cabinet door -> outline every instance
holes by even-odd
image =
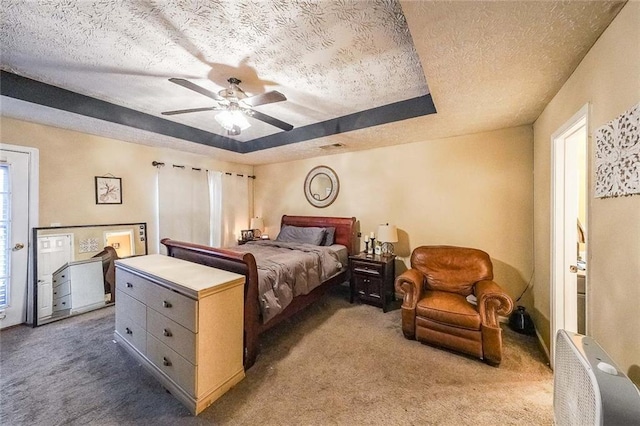
[[[381,297],[380,289],[381,287],[381,280],[378,278],[374,278],[369,276],[361,275],[354,275],[356,291],[359,297],[364,299],[368,299],[379,300]]]
[[[353,278],[355,282],[355,288],[356,294],[360,297],[366,296],[368,293],[368,278],[360,275],[354,275]]]

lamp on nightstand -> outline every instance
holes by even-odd
[[[254,217],[256,218],[251,218],[250,227],[254,232],[254,236],[257,237],[261,237],[262,231],[264,228],[264,223],[263,219],[259,217]]]
[[[394,254],[394,248],[393,243],[398,241],[397,227],[394,225],[390,225],[387,223],[378,227],[378,239],[382,244],[382,254],[389,256]]]

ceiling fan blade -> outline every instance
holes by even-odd
[[[169,81],[196,92],[213,99],[218,101],[223,100],[218,94],[193,83],[187,80],[180,78],[170,78]]]
[[[283,130],[288,131],[293,129],[292,125],[260,112],[258,111],[252,110],[250,116],[266,123],[279,128]]]
[[[219,110],[221,108],[215,107],[203,107],[201,108],[185,109],[181,110],[177,110],[161,112],[162,115],[174,115],[188,113],[207,111],[215,110]]]
[[[256,95],[242,100],[245,103],[253,107],[266,104],[283,101],[288,99],[281,93],[277,91],[271,91],[263,94]]]

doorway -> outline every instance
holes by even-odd
[[[38,153],[36,149],[3,144],[0,153],[0,298],[0,329],[24,323],[27,319],[27,300],[29,292],[28,283],[32,281],[30,248],[32,244],[30,230],[37,221],[37,196],[38,190],[37,181]]]
[[[129,257],[135,255],[135,247],[133,230],[129,230],[127,231],[108,231],[104,233],[105,246],[110,246],[114,248],[119,258]]]
[[[586,266],[587,248],[587,181],[588,113],[590,108],[587,103],[576,114],[551,136],[552,150],[551,257],[551,349],[552,367],[556,333],[560,328],[570,331],[586,333],[586,300],[587,270]]]

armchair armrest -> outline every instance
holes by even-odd
[[[403,302],[401,307],[402,321],[402,330],[406,338],[411,339],[415,339],[415,314],[417,302],[422,298],[424,275],[416,269],[409,269],[396,278],[394,285],[397,292],[403,295]]]
[[[409,269],[397,277],[394,284],[397,292],[403,295],[403,299],[402,308],[405,309],[415,310],[416,304],[422,297],[424,279],[424,275],[416,269]]]
[[[478,306],[483,326],[487,327],[498,328],[499,324],[498,315],[508,316],[513,310],[513,301],[496,282],[487,280],[477,282],[473,289],[478,302]]]

